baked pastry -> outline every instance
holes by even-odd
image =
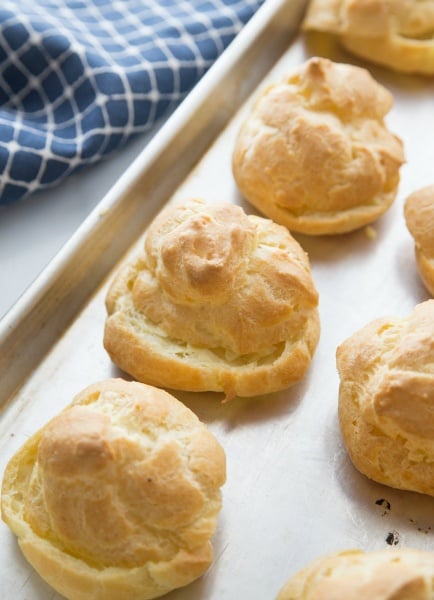
[[[409,231],[413,237],[415,242],[415,252],[418,269],[422,280],[425,286],[432,296],[434,296],[434,186],[427,186],[412,193],[406,200],[404,208],[405,220]]]
[[[399,169],[404,160],[402,141],[387,129],[384,118],[392,106],[393,98],[389,91],[374,80],[367,70],[315,57],[302,64],[286,77],[262,90],[238,133],[232,159],[233,173],[237,186],[246,199],[265,215],[294,231],[312,235],[344,233],[361,227],[375,220],[387,210],[395,199],[399,182]]]
[[[302,27],[306,31],[317,31],[329,33],[337,37],[340,43],[350,52],[369,61],[401,72],[428,75],[434,74],[434,0],[311,0]]]
[[[137,380],[159,386],[190,391],[207,391],[224,392],[227,399],[237,396],[252,396],[281,390],[301,379],[305,374],[317,344],[319,335],[318,296],[312,278],[307,255],[287,230],[266,219],[248,215],[238,206],[230,204],[207,205],[202,200],[195,199],[164,210],[148,228],[142,253],[120,269],[107,294],[106,302],[108,313],[104,335],[104,346],[114,362]]]
[[[294,575],[281,590],[276,600],[432,600],[434,596],[434,554],[430,552],[410,549],[365,552],[353,550],[327,555],[318,559]]]
[[[175,588],[186,585],[204,573],[212,561],[211,538],[221,506],[221,487],[225,480],[225,454],[216,439],[189,409],[166,392],[140,383],[111,379],[89,386],[76,396],[72,403],[29,439],[7,464],[2,485],[2,517],[17,536],[24,555],[42,577],[56,590],[70,600],[144,600],[157,597]]]
[[[339,405],[339,420],[344,442],[354,466],[369,478],[391,487],[434,495],[434,300],[429,300],[417,305],[410,315],[402,318],[394,317],[376,319],[348,338],[337,350],[337,365],[340,378]]]

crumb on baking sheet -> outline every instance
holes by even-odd
[[[385,539],[388,545],[398,545],[400,541],[400,537],[398,532],[396,530],[392,530],[394,531],[389,532],[386,537]]]
[[[364,230],[366,237],[370,239],[375,239],[377,235],[377,233],[375,229],[371,226],[367,226]]]
[[[413,524],[417,529],[417,531],[425,534],[429,534],[432,530],[432,527],[428,525],[428,526],[425,527],[420,525],[419,524],[415,519],[411,518],[409,518],[409,522]]]
[[[380,516],[384,516],[389,513],[391,509],[391,505],[389,501],[384,498],[380,498],[375,501],[376,505],[380,506],[383,510]]]

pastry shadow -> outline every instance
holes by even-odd
[[[208,392],[198,392],[190,393],[177,390],[168,390],[194,412],[200,420],[208,425],[215,422],[223,422],[227,431],[239,428],[243,426],[281,418],[290,414],[295,411],[307,392],[309,376],[308,374],[303,380],[282,391],[251,397],[236,397],[226,402],[223,394]]]
[[[325,235],[309,235],[290,230],[291,234],[309,256],[311,266],[315,263],[330,263],[361,255],[374,251],[377,245],[382,243],[383,238],[387,235],[394,216],[393,214],[396,209],[396,200],[386,212],[370,224],[361,227],[353,231],[345,233]],[[235,195],[236,203],[241,206],[246,213],[265,218],[270,218],[259,211],[237,192]]]
[[[236,397],[225,402],[225,394],[217,392],[192,392],[164,387],[166,391],[179,400],[194,412],[202,422],[208,425],[214,422],[226,423],[227,429],[237,428],[241,426],[263,421],[281,418],[294,412],[303,398],[308,393],[309,383],[314,367],[311,363],[308,371],[302,380],[283,390],[267,394],[250,397]],[[108,367],[107,377],[119,378],[129,381],[136,381],[133,377],[112,363]],[[312,362],[316,359],[314,355]]]
[[[334,461],[334,470],[335,482],[343,494],[344,508],[350,517],[350,522],[360,533],[360,548],[366,551],[376,548],[399,547],[415,547],[419,548],[430,542],[430,534],[434,535],[434,498],[424,494],[393,488],[371,480],[357,470],[353,465],[341,441],[338,449],[335,448]]]
[[[312,266],[319,263],[329,263],[333,262],[344,261],[349,258],[352,260],[357,256],[362,256],[373,251],[378,244],[382,241],[387,225],[385,215],[372,224],[351,232],[333,235],[311,236],[294,232],[290,232],[293,236],[307,253]],[[369,232],[374,229],[372,236]]]
[[[353,262],[357,260],[365,261],[378,250],[378,246],[384,244],[386,237],[390,235],[391,228],[396,217],[395,213],[398,209],[396,200],[384,214],[371,223],[350,232],[331,235],[311,236],[295,232],[291,232],[293,236],[307,253],[312,267],[316,265],[338,263]]]

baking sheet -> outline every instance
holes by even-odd
[[[17,448],[86,385],[105,378],[124,375],[111,364],[101,345],[105,315],[104,297],[116,263],[127,246],[113,244],[116,235],[130,241],[133,253],[142,241],[132,243],[138,233],[124,212],[144,226],[165,202],[176,202],[190,196],[201,196],[209,202],[228,201],[242,205],[247,212],[255,212],[238,194],[229,168],[234,137],[259,88],[315,54],[368,67],[375,78],[391,90],[396,101],[387,121],[389,128],[403,138],[407,162],[402,169],[398,197],[387,214],[374,224],[375,237],[365,229],[345,235],[317,238],[295,235],[309,255],[313,277],[320,296],[321,338],[306,379],[287,391],[251,399],[238,399],[222,405],[222,395],[173,392],[205,422],[224,447],[227,455],[228,478],[223,490],[223,507],[214,539],[215,561],[207,574],[192,584],[165,596],[172,600],[273,599],[286,580],[297,570],[324,553],[351,548],[368,550],[403,547],[434,549],[433,498],[388,488],[368,480],[353,469],[343,447],[337,424],[338,378],[335,363],[336,346],[360,327],[380,315],[407,315],[417,303],[429,298],[416,273],[412,240],[403,219],[403,201],[412,190],[433,183],[434,146],[425,143],[426,131],[434,131],[433,80],[401,75],[360,62],[319,38],[281,34],[284,15],[288,32],[298,20],[303,3],[268,2],[266,7],[210,77],[170,124],[172,128],[191,132],[190,142],[204,157],[192,168],[196,156],[172,146],[172,153],[164,154],[170,140],[167,129],[120,183],[12,315],[0,331],[0,353],[4,406],[0,423],[0,471]],[[61,598],[26,564],[8,527],[0,523],[0,599],[43,600]],[[227,102],[220,84],[218,119],[207,114],[203,104],[213,86],[222,78],[230,85],[234,67],[238,67],[234,96]],[[235,99],[254,91],[234,115]],[[84,266],[71,267],[85,251],[89,256]],[[34,342],[28,349],[29,329],[34,328]],[[213,135],[216,141],[207,149],[206,136]],[[255,83],[251,74],[255,68],[262,79]],[[41,363],[30,371],[38,352]],[[195,133],[201,134],[202,146],[198,148]],[[152,171],[156,188],[148,187]],[[58,308],[70,304],[69,313]],[[30,372],[23,384],[19,378]],[[71,325],[61,334],[69,319]]]

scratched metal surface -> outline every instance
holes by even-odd
[[[394,93],[395,105],[386,122],[404,141],[407,162],[402,169],[398,198],[385,216],[373,225],[376,235],[372,238],[364,229],[350,234],[325,238],[296,237],[310,256],[313,277],[320,295],[321,339],[306,380],[284,392],[222,404],[220,395],[174,393],[202,419],[225,447],[229,475],[223,491],[223,507],[214,539],[215,559],[212,568],[198,581],[166,596],[172,600],[229,600],[274,598],[285,581],[298,569],[323,553],[355,547],[367,550],[402,547],[434,548],[433,499],[388,488],[369,481],[353,469],[343,447],[336,421],[338,380],[335,363],[335,349],[342,340],[371,320],[385,314],[406,315],[415,304],[428,298],[416,272],[412,242],[403,220],[403,201],[412,190],[433,183],[434,146],[426,143],[425,131],[434,131],[434,82],[423,78],[399,75],[368,65],[373,75]],[[29,376],[4,406],[0,422],[0,470],[23,441],[68,403],[79,390],[95,381],[120,374],[106,356],[101,343],[105,316],[104,298],[118,255],[111,256],[108,268],[96,270],[89,300],[81,307],[82,296],[73,303],[75,312],[68,328],[52,342],[40,342],[41,362],[29,373],[19,366],[19,357],[27,340],[23,332],[7,337],[3,326],[3,340],[7,340],[8,358],[3,355],[2,378],[8,365],[15,376]],[[257,90],[314,54],[324,54],[335,60],[363,65],[331,44],[307,43],[302,35],[288,36],[283,53],[267,64],[266,54],[282,31],[282,15],[291,16],[288,26],[298,21],[303,2],[289,11],[285,2],[270,2],[248,41],[256,44],[261,56],[253,54],[236,73],[242,94],[254,92],[232,116],[230,105],[225,107],[229,120],[193,170],[186,164],[180,139],[171,159],[183,178],[163,201],[159,197],[141,212],[142,225],[146,225],[160,205],[190,196],[201,196],[211,203],[223,200],[241,204],[247,211],[254,212],[238,195],[230,170],[231,152],[236,131]],[[42,600],[59,598],[25,562],[8,527],[0,523],[0,599]],[[91,221],[33,292],[21,314],[32,316],[35,329],[34,352],[39,351],[38,331],[47,315],[42,308],[32,313],[37,300],[48,303],[60,331],[66,323],[56,312],[56,303],[43,294],[57,282],[61,302],[63,289],[68,286],[68,259],[94,230],[95,221]],[[101,218],[119,202],[120,210],[139,195],[135,182],[138,175],[149,170],[150,159],[145,155],[133,167],[121,191],[116,190],[100,208]],[[183,125],[192,126],[198,107],[193,111],[185,110],[180,117]],[[253,86],[248,74],[254,67],[262,69],[261,81]],[[125,236],[129,224],[112,225],[108,232]],[[21,316],[18,310],[7,325],[13,335]],[[164,160],[160,151],[152,165],[153,170]],[[206,128],[212,115],[204,114],[201,127]],[[234,60],[234,66],[245,54],[244,49]],[[164,165],[167,179],[173,172]],[[134,252],[140,239],[129,250]]]

